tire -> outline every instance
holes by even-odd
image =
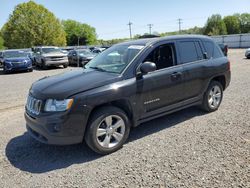
[[[3,73],[5,74],[9,73],[8,72],[5,68],[3,64]]]
[[[41,65],[42,69],[44,70],[48,69],[47,68],[46,64],[44,60],[42,60]]]
[[[63,64],[63,68],[67,68],[68,66],[68,64]]]
[[[33,68],[32,68],[27,71],[29,72],[33,72]]]
[[[111,106],[106,106],[100,108],[91,115],[86,132],[85,137],[85,141],[90,148],[95,152],[99,154],[105,155],[116,151],[121,148],[127,139],[129,135],[130,129],[130,122],[125,112],[119,108]],[[97,136],[97,131],[99,128],[99,136]]]
[[[201,107],[204,111],[208,112],[212,112],[218,110],[219,107],[223,98],[223,88],[220,82],[216,81],[212,81],[209,85],[203,97],[203,101]]]

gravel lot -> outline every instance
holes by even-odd
[[[106,156],[100,156],[94,153],[83,144],[61,147],[44,145],[37,142],[31,138],[25,133],[24,106],[28,90],[32,82],[42,77],[70,70],[75,68],[62,69],[62,68],[43,71],[36,70],[31,73],[21,73],[5,75],[0,71],[0,130],[1,134],[0,141],[0,187],[110,187],[238,187],[250,187],[250,60],[244,59],[244,50],[229,50],[229,57],[231,61],[232,79],[230,87],[226,90],[222,104],[219,110],[213,113],[207,114],[196,108],[190,108],[144,124],[132,130],[129,140],[121,150]]]

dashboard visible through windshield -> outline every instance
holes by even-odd
[[[116,73],[120,74],[126,67],[135,57],[144,47],[143,45],[117,45],[115,46],[110,48],[106,50],[89,62],[85,67],[86,68],[90,68],[103,71]]]

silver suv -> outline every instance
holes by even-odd
[[[53,46],[43,46],[39,47],[34,47],[33,50],[35,54],[35,62],[36,66],[43,67],[41,68],[45,69],[49,66],[58,66],[63,65],[63,66],[65,69],[68,65],[68,59],[66,54],[62,52],[60,48]]]

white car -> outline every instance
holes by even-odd
[[[250,48],[248,48],[245,53],[246,58],[250,58]]]

